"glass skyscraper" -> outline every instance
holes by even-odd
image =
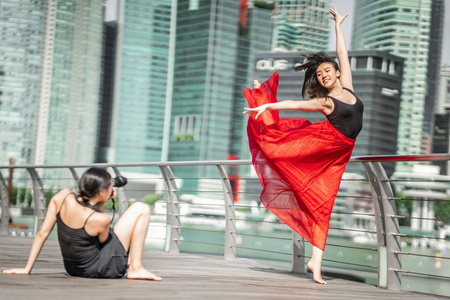
[[[1,158],[3,162],[10,156],[16,157],[17,163],[52,164],[88,163],[93,162],[97,122],[97,110],[99,98],[103,13],[103,0],[59,0],[37,1],[8,0],[0,2],[1,15],[0,28],[2,36],[2,42],[0,46],[1,62],[4,75],[0,81],[2,93],[0,112],[2,143]]]
[[[45,23],[46,7],[43,1],[10,0],[0,2],[0,34],[2,42],[0,44],[0,122],[0,164],[8,164],[9,157],[14,157],[17,164],[27,164],[32,161],[31,156],[34,140],[36,113],[39,96],[39,88],[41,73],[41,58],[43,54],[43,40],[45,33]]]
[[[163,149],[166,117],[166,110],[170,110],[170,98],[172,79],[170,61],[171,25],[176,19],[172,18],[172,11],[174,1],[160,0],[129,0],[120,1],[121,5],[119,10],[115,90],[113,125],[111,136],[111,147],[109,153],[109,161],[118,162],[139,162],[164,160],[166,150]],[[133,168],[134,171],[145,171],[145,168]]]
[[[400,115],[397,146],[397,153],[401,155],[427,153],[431,151],[431,138],[433,131],[433,110],[436,94],[438,70],[440,61],[440,49],[442,40],[444,4],[442,0],[413,0],[409,1],[399,0],[359,0],[355,4],[352,49],[374,49],[387,51],[405,59]],[[409,170],[408,164],[398,164],[399,171],[405,171]]]
[[[323,0],[279,0],[275,2],[274,25],[274,30],[273,49],[284,51],[296,51],[305,53],[323,51],[328,50],[329,32],[329,1]]]
[[[253,60],[254,53],[271,47],[271,10],[252,5],[248,6],[246,1],[187,1],[178,1],[177,28],[177,39],[175,61],[171,136],[169,150],[169,160],[179,161],[202,160],[226,160],[230,155],[239,156],[242,148],[242,137],[244,130],[242,111],[245,101],[242,93],[252,75],[249,71],[249,60]],[[217,173],[213,168],[190,169],[186,168],[174,168],[174,173],[185,175],[194,174],[204,178]]]

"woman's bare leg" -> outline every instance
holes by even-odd
[[[321,264],[323,255],[323,251],[317,247],[313,246],[312,249],[312,255],[310,260],[307,264],[308,268],[310,269],[313,274],[313,277],[316,282],[322,284],[326,284],[326,282],[322,279],[321,274]]]
[[[144,245],[148,229],[150,218],[150,210],[149,206],[143,203],[137,202],[130,206],[119,219],[115,225],[113,230],[126,250],[130,249],[129,256],[129,268],[127,274],[127,279],[144,279],[160,281],[162,278],[153,274],[144,268],[142,264],[142,257]]]

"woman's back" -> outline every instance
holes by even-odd
[[[80,260],[95,256],[99,251],[100,247],[100,243],[97,236],[90,235],[86,230],[89,219],[95,211],[89,208],[83,206],[78,203],[73,193],[69,193],[64,199],[61,204],[60,209],[57,215],[58,237],[59,243],[61,248],[62,256],[67,259],[76,260]]]

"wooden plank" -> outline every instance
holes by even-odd
[[[144,266],[156,274],[163,277],[163,282],[154,282],[138,280],[128,280],[90,279],[66,276],[62,261],[58,241],[48,239],[31,275],[8,275],[0,273],[0,299],[51,299],[78,300],[87,298],[100,299],[217,299],[243,300],[250,299],[331,299],[335,300],[362,299],[366,300],[385,299],[447,299],[449,298],[402,291],[398,292],[381,289],[362,283],[324,276],[329,283],[325,286],[314,283],[311,274],[295,275],[287,271],[259,265],[248,260],[231,262],[219,257],[181,253],[173,254],[160,251],[144,250]],[[23,267],[26,263],[32,239],[6,236],[0,236],[0,269],[15,267]]]

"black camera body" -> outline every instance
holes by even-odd
[[[116,187],[122,187],[126,185],[127,183],[127,178],[123,176],[118,176],[114,178],[113,179],[113,186]]]

